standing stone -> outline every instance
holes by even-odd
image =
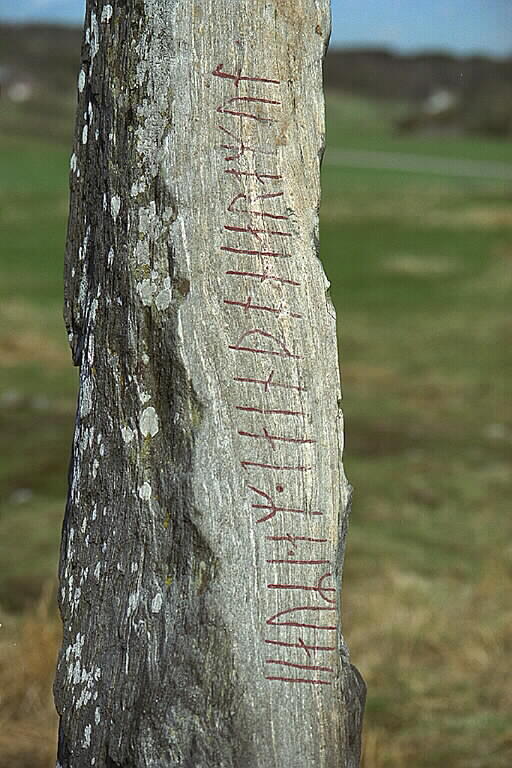
[[[365,684],[350,664],[340,628],[341,575],[350,492],[341,464],[343,433],[334,313],[318,254],[319,167],[324,145],[322,64],[330,29],[329,0],[127,0],[110,5],[88,0],[78,86],[79,105],[71,175],[71,205],[65,275],[65,315],[74,361],[80,368],[80,387],[60,564],[60,601],[64,633],[55,687],[60,726],[58,761],[61,768],[278,768],[357,768]]]

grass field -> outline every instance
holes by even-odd
[[[512,520],[509,513],[512,490],[512,399],[509,392],[512,363],[512,191],[507,183],[385,171],[338,169],[324,165],[321,250],[339,320],[346,421],[346,470],[356,492],[344,576],[344,621],[353,659],[369,683],[363,768],[508,768],[512,763],[512,691],[507,682],[512,648]],[[70,363],[61,316],[62,256],[66,225],[68,149],[30,139],[0,139],[0,226],[2,233],[0,276],[0,553],[2,568],[0,594],[0,768],[48,768],[52,763],[55,724],[50,691],[58,634],[53,595],[77,378]],[[469,139],[395,138],[390,124],[399,109],[333,95],[328,100],[328,146],[512,162],[512,144]]]

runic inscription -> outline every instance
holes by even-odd
[[[226,277],[225,294],[220,299],[228,330],[227,354],[235,356],[235,390],[239,398],[230,402],[246,496],[245,501],[257,539],[264,593],[259,596],[266,618],[261,629],[261,672],[268,681],[322,687],[333,683],[337,605],[331,550],[323,510],[313,508],[301,491],[304,477],[314,483],[318,470],[315,461],[316,436],[310,433],[310,414],[316,403],[309,401],[308,384],[302,366],[301,325],[307,318],[304,286],[296,279],[295,254],[297,247],[291,201],[286,198],[286,151],[278,148],[286,92],[278,78],[271,73],[256,73],[220,63],[211,71],[218,103],[211,104],[215,115],[218,142],[215,147],[221,155],[219,188],[224,196],[224,219],[218,223],[220,240],[218,260]]]

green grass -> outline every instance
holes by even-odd
[[[321,249],[339,319],[346,425],[346,471],[356,490],[346,558],[344,599],[346,632],[353,658],[369,682],[364,768],[503,768],[512,764],[511,694],[506,682],[512,638],[512,519],[509,512],[512,492],[512,401],[509,382],[512,369],[512,205],[507,184],[380,171],[324,167]],[[67,211],[67,149],[31,139],[0,139],[0,225],[3,235],[0,269],[0,432],[3,438],[0,466],[0,555],[3,565],[0,606],[11,615],[33,605],[45,581],[54,581],[74,411],[76,374],[71,366],[61,317],[63,252]],[[328,145],[512,162],[512,145],[494,141],[394,137],[391,124],[401,108],[336,96],[328,102]]]
[[[2,139],[0,146],[0,163],[2,170],[0,181],[0,226],[3,234],[2,243],[2,279],[0,285],[0,300],[25,300],[51,310],[52,315],[57,304],[61,302],[62,287],[61,280],[68,200],[67,181],[69,154],[66,148],[28,139]]]
[[[67,466],[70,452],[76,381],[75,371],[71,365],[62,318],[62,267],[67,213],[67,181],[68,151],[62,147],[32,140],[4,138],[0,141],[0,229],[2,233],[0,268],[0,433],[3,439],[0,465],[0,556],[3,566],[0,588],[0,606],[11,611],[20,611],[39,598],[44,582],[55,577],[59,534],[65,499]]]

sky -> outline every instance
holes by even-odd
[[[481,52],[502,55],[512,54],[512,0],[332,0],[333,28],[331,45],[355,46],[360,45],[385,46],[404,51],[432,49],[441,49],[459,53]],[[85,0],[0,0],[0,20],[23,21],[54,21],[80,24],[83,19]]]

